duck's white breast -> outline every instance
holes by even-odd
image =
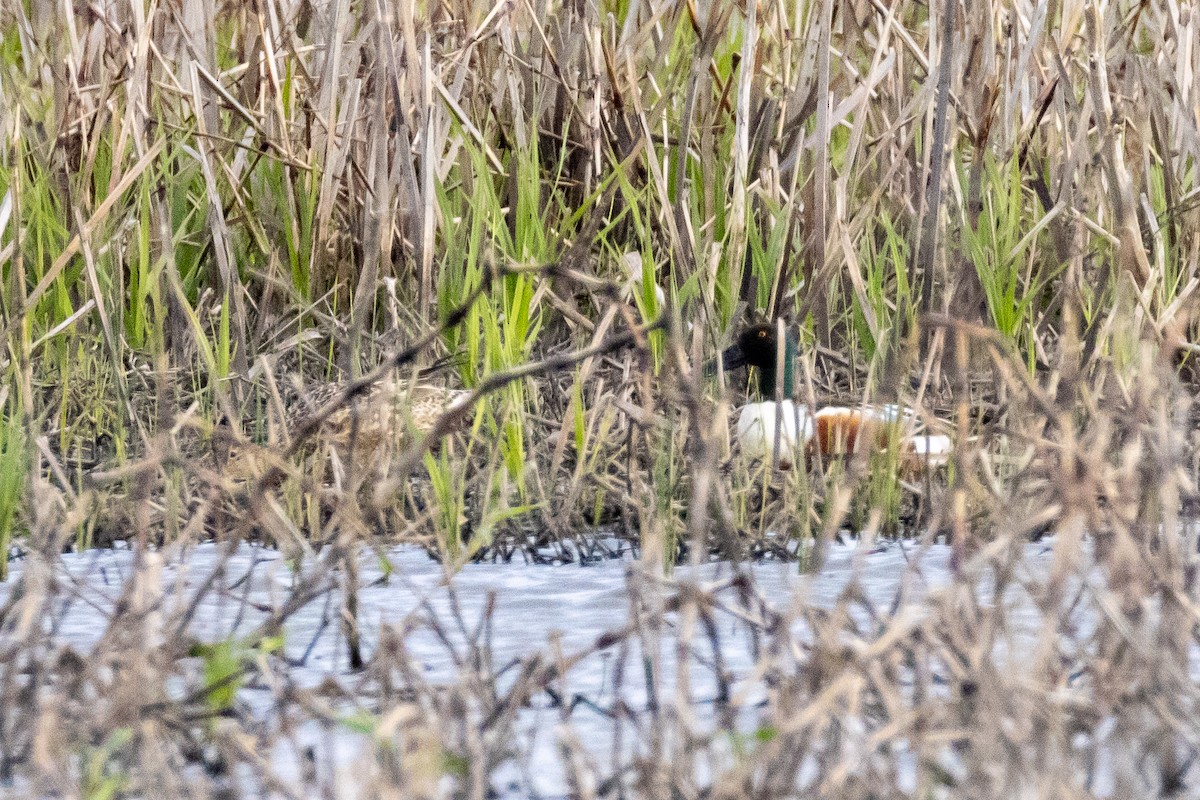
[[[768,458],[772,452],[778,423],[780,448],[779,457],[781,461],[793,461],[793,454],[801,453],[813,434],[813,424],[812,417],[807,407],[787,400],[777,403],[773,401],[748,404],[741,409],[737,424],[737,436],[743,453],[750,458],[763,459]]]

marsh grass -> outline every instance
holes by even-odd
[[[598,769],[565,730],[561,754],[576,796],[784,796],[795,792],[798,763],[818,763],[809,796],[903,795],[891,746],[915,754],[920,796],[1089,796],[1079,780],[1102,722],[1140,763],[1119,773],[1115,795],[1171,794],[1194,755],[1195,687],[1186,670],[1197,624],[1195,340],[1200,234],[1197,8],[1187,2],[958,5],[602,2],[598,4],[303,2],[136,4],[7,3],[0,12],[0,548],[29,562],[2,614],[0,772],[48,792],[109,796],[213,790],[236,766],[265,793],[294,794],[241,738],[254,723],[231,690],[281,667],[273,640],[303,604],[329,596],[360,659],[355,558],[362,546],[414,542],[454,570],[471,560],[585,561],[630,548],[647,568],[628,585],[637,620],[595,647],[687,647],[702,628],[721,659],[711,610],[723,602],[767,641],[758,669],[774,681],[765,726],[752,736],[728,723],[720,741],[689,736],[687,687],[659,687],[644,759]],[[555,687],[572,656],[531,657],[504,694],[477,637],[454,686],[429,686],[398,632],[382,631],[367,669],[382,677],[362,725],[390,725],[366,785],[421,796],[484,796],[520,704]],[[728,432],[745,376],[710,379],[701,368],[749,318],[785,318],[804,339],[798,399],[810,405],[903,402],[957,441],[951,467],[934,475],[903,476],[894,451],[783,472],[743,458]],[[668,577],[678,563],[773,558],[819,570],[825,544],[849,534],[945,539],[955,551],[954,589],[927,601],[923,620],[882,615],[848,593],[829,616],[804,607],[780,616],[744,585],[701,589]],[[281,549],[302,577],[251,639],[189,650],[186,610],[166,621],[151,614],[160,549],[252,539]],[[445,413],[426,437],[405,430],[384,452],[335,447],[318,421],[288,427],[286,416],[314,386],[343,382],[326,415],[356,404],[387,373],[472,391],[469,409]],[[129,541],[141,555],[106,640],[84,659],[34,621],[55,619],[54,553]],[[1031,671],[998,675],[987,656],[1007,625],[1002,604],[980,601],[983,571],[1004,585],[1020,542],[1054,533],[1053,574],[1036,587],[1044,636]],[[1060,643],[1075,579],[1098,624],[1083,641]],[[737,762],[701,788],[694,765],[728,740]],[[343,725],[306,694],[306,718]],[[781,632],[798,620],[813,634],[801,644]],[[958,774],[942,769],[947,746],[963,756]]]

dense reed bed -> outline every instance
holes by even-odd
[[[422,546],[452,574],[470,561],[584,562],[630,552],[629,619],[593,646],[675,653],[680,669],[711,667],[724,686],[717,617],[732,615],[757,636],[764,718],[747,733],[740,699],[723,696],[716,734],[693,727],[691,684],[661,685],[636,735],[639,753],[596,765],[563,723],[561,753],[573,797],[1091,797],[1095,763],[1104,762],[1114,796],[1186,796],[1195,790],[1197,601],[1195,343],[1200,260],[1200,11],[1193,2],[749,3],[304,0],[47,3],[0,4],[0,547],[25,563],[0,615],[0,779],[34,795],[171,796],[488,796],[522,705],[560,690],[578,656],[548,646],[497,678],[484,639],[471,639],[452,682],[428,683],[397,632],[359,629],[357,608],[363,548]],[[783,471],[741,456],[728,420],[746,394],[745,374],[703,368],[747,321],[782,319],[802,338],[797,398],[814,405],[900,402],[956,444],[947,468],[912,476],[886,451]],[[856,534],[863,543],[896,535],[951,547],[949,588],[883,609],[847,590],[831,610],[760,596],[747,576],[717,586],[671,577],[679,562],[790,560],[817,574],[832,542]],[[188,634],[201,598],[231,589],[219,558],[209,580],[182,597],[161,586],[161,563],[207,541],[233,559],[249,541],[282,551],[297,580],[258,624],[221,645]],[[256,751],[288,734],[237,704],[237,687],[278,685],[277,714],[372,732],[376,757],[357,790],[318,776],[280,778]],[[290,691],[278,640],[297,611],[322,597],[331,603],[357,683],[339,697],[361,714],[350,720],[309,689]],[[75,592],[57,556],[117,542],[139,554],[99,642],[84,654],[59,639],[55,621]],[[363,407],[384,385],[461,390],[428,420],[376,440]],[[1004,596],[1017,583],[1037,605],[1036,647],[999,665],[997,647],[1011,643]],[[1053,556],[1034,578],[1016,568],[1028,541],[1051,534]]]

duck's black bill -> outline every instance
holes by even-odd
[[[734,344],[722,352],[720,356],[707,362],[704,367],[704,374],[708,376],[716,375],[719,365],[727,372],[735,370],[748,364],[744,352],[739,344]]]

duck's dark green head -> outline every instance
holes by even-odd
[[[743,366],[754,367],[757,371],[757,387],[760,395],[765,398],[774,398],[776,388],[780,345],[777,324],[757,324],[746,329],[740,333],[734,344],[723,352],[720,357],[723,368],[729,372]],[[782,390],[784,397],[792,397],[794,392],[794,367],[797,354],[797,342],[792,332],[784,327]]]

